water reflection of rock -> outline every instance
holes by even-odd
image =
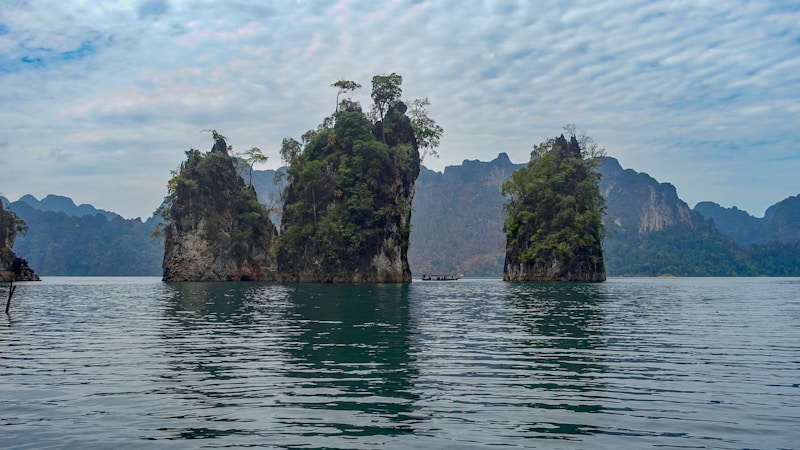
[[[306,432],[332,433],[344,436],[396,435],[411,432],[413,403],[418,399],[411,382],[414,372],[409,349],[412,332],[410,322],[408,285],[330,285],[304,284],[296,286],[289,297],[288,338],[285,350],[289,356],[285,376],[293,380],[291,388],[282,394],[278,402],[286,408],[287,420],[303,426]]]
[[[591,424],[596,422],[587,415],[584,423],[575,423],[576,413],[595,414],[602,413],[601,400],[603,396],[602,374],[607,370],[601,356],[606,344],[603,335],[602,285],[591,283],[528,283],[510,285],[507,303],[510,322],[518,324],[526,336],[519,344],[518,351],[529,365],[529,381],[526,385],[537,399],[529,405],[534,411],[535,421],[530,424],[529,431],[547,437],[568,439],[570,435],[591,434],[601,432],[600,427]],[[560,417],[570,417],[569,422],[561,422]]]
[[[368,443],[371,435],[379,442],[388,436],[411,433],[413,404],[417,398],[412,385],[413,372],[409,354],[410,329],[408,285],[283,285],[264,283],[165,283],[167,293],[163,326],[160,331],[166,368],[156,381],[164,401],[148,407],[164,426],[149,433],[155,439],[220,438],[227,435],[250,436],[260,445],[286,445],[289,435],[298,446],[310,445],[323,436],[331,443],[331,435],[344,439],[356,436]]]
[[[252,413],[253,408],[275,406],[275,397],[283,384],[281,374],[287,357],[284,351],[288,326],[285,320],[290,287],[264,283],[215,283],[190,282],[165,284],[164,316],[160,334],[166,367],[156,381],[161,401],[144,407],[164,425],[152,431],[154,439],[216,438],[232,434],[249,435],[263,430],[263,424],[257,423]]]

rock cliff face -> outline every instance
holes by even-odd
[[[800,195],[796,195],[785,199],[778,203],[768,208],[765,213],[764,220],[767,228],[768,240],[788,243],[800,241]]]
[[[767,227],[765,226],[764,219],[759,219],[736,207],[730,208],[725,208],[715,202],[705,201],[695,205],[694,210],[701,213],[705,218],[713,220],[716,227],[723,233],[733,238],[737,243],[747,245],[764,242],[767,240]]]
[[[604,157],[600,167],[602,175],[600,186],[601,192],[606,199],[606,215],[614,224],[629,232],[645,233],[662,230],[680,225],[692,226],[698,219],[688,205],[678,197],[675,187],[668,183],[660,183],[645,173],[636,172],[630,169],[623,170],[618,161],[611,157]]]
[[[282,281],[292,282],[405,283],[412,281],[407,256],[415,182],[420,170],[419,153],[414,133],[401,101],[387,111],[382,121],[372,125],[358,108],[336,112],[334,127],[319,129],[309,141],[302,154],[291,163],[287,173],[290,181],[283,210],[282,227],[278,256]]]
[[[467,276],[490,276],[502,273],[505,253],[504,249],[505,237],[502,231],[504,217],[503,208],[505,200],[501,194],[501,186],[513,172],[523,166],[511,162],[505,153],[501,153],[494,161],[487,162],[465,160],[460,166],[448,166],[443,173],[422,168],[416,187],[409,254],[409,260],[412,270],[419,274],[463,274]]]
[[[165,228],[165,250],[163,262],[163,281],[272,281],[277,279],[277,264],[270,251],[277,234],[275,227],[269,219],[267,209],[259,204],[254,189],[244,183],[236,168],[235,159],[228,155],[225,141],[219,138],[210,152],[203,154],[196,150],[190,150],[178,173],[170,182],[164,213],[167,222]]]
[[[39,281],[39,277],[35,273],[28,265],[26,260],[17,257],[11,249],[12,249],[18,231],[24,229],[24,223],[13,212],[5,210],[0,201],[0,281]]]
[[[519,255],[519,249],[514,248],[506,253],[506,260],[503,277],[504,281],[572,281],[595,282],[606,281],[606,274],[601,251],[587,252],[573,259],[557,258],[546,258],[538,259],[528,263],[522,262]],[[594,262],[589,258],[595,257]]]
[[[800,241],[800,195],[795,195],[787,198],[771,206],[767,209],[763,218],[757,218],[735,207],[725,208],[716,203],[707,201],[698,203],[693,210],[700,212],[705,217],[713,220],[718,229],[725,234],[732,237],[737,243],[746,245],[753,244],[760,244],[769,242],[794,243]]]

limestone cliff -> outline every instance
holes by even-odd
[[[219,137],[210,152],[202,154],[197,150],[187,150],[187,159],[168,185],[169,193],[162,208],[162,214],[165,218],[165,250],[163,262],[163,281],[271,281],[276,279],[276,262],[270,251],[277,234],[275,227],[269,219],[267,209],[259,204],[253,186],[246,185],[237,171],[235,159],[228,155],[225,140]]]
[[[284,207],[278,256],[282,280],[290,282],[400,283],[412,281],[407,256],[415,183],[420,171],[419,153],[414,133],[401,101],[387,111],[382,120],[372,125],[357,105],[335,113],[333,126],[322,126],[311,136],[302,152],[294,155],[287,171],[289,182]]]
[[[678,195],[674,186],[668,183],[660,183],[645,173],[636,172],[630,169],[623,170],[618,161],[610,157],[604,157],[600,170],[603,175],[600,186],[601,191],[606,200],[606,214],[613,224],[628,232],[646,233],[656,231],[660,231],[677,226],[687,226],[691,228],[700,219]]]
[[[39,277],[35,273],[28,265],[26,260],[16,256],[12,249],[15,240],[18,232],[24,230],[25,226],[24,222],[20,219],[11,211],[5,210],[1,201],[0,203],[0,281],[39,281]]]
[[[795,195],[787,198],[771,206],[767,209],[763,218],[756,218],[736,207],[724,208],[718,204],[711,202],[700,202],[693,208],[705,217],[713,220],[719,230],[735,239],[737,243],[747,245],[771,242],[792,243],[800,241],[800,195]]]
[[[486,162],[465,160],[460,166],[448,166],[443,172],[434,172],[423,167],[417,180],[410,240],[409,261],[412,271],[420,273],[439,273],[462,274],[466,276],[497,276],[503,269],[505,236],[502,231],[504,216],[502,211],[505,200],[501,194],[501,186],[515,170],[520,169],[522,165],[513,164],[505,153],[501,153],[494,161]]]
[[[525,167],[514,172],[510,180],[503,185],[503,193],[508,199],[505,209],[508,215],[504,228],[507,237],[503,279],[507,281],[604,281],[606,277],[601,239],[603,200],[598,187],[600,175],[596,171],[597,160],[584,154],[575,136],[568,140],[562,135],[536,146],[532,155],[534,159]]]
[[[765,211],[764,221],[767,225],[768,240],[788,243],[800,241],[800,195],[796,195],[785,199],[770,207]]]

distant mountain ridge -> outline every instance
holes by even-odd
[[[696,203],[694,209],[699,212],[705,217],[714,221],[716,227],[725,234],[732,237],[736,242],[746,245],[763,242],[767,240],[767,228],[763,218],[757,218],[752,216],[745,211],[740,210],[736,207],[729,208],[725,208],[718,204],[710,201]]]
[[[800,240],[800,194],[785,199],[771,206],[767,209],[763,218],[757,218],[735,207],[725,208],[716,203],[708,201],[698,203],[694,208],[705,216],[713,220],[718,229],[724,233],[734,238],[736,242],[744,245],[755,244],[761,244],[774,241],[784,243],[791,243]]]
[[[11,203],[7,206],[27,223],[28,233],[17,237],[14,249],[41,276],[131,276],[160,275],[164,247],[161,241],[150,236],[160,220],[151,217],[143,223],[140,219],[125,219],[115,213],[111,218],[101,212],[93,214],[79,214],[89,209],[76,210],[67,207],[72,201],[60,203],[73,213],[37,209],[22,199]]]
[[[606,216],[609,222],[626,231],[642,233],[654,232],[681,225],[690,225],[701,218],[694,216],[688,205],[679,198],[675,187],[668,183],[661,183],[644,173],[622,168],[618,160],[612,157],[605,157],[601,163],[599,170],[602,175],[600,187],[603,195],[606,199]]]
[[[781,235],[787,238],[783,244],[750,248],[741,246],[735,240],[718,229],[698,211],[691,209],[678,195],[674,185],[659,182],[647,174],[623,168],[614,157],[605,157],[600,166],[601,190],[606,200],[604,253],[609,276],[655,276],[659,275],[702,276],[800,275],[800,253],[793,250],[800,244],[790,239],[800,227],[786,204],[793,204],[793,197],[770,208],[781,220]],[[510,162],[504,153],[491,162],[465,161],[459,166],[449,166],[442,172],[423,170],[417,184],[409,257],[414,273],[437,272],[462,273],[468,276],[496,276],[502,273],[503,245],[505,238],[502,232],[504,198],[501,194],[501,185],[512,172],[523,165]]]
[[[465,160],[460,166],[447,166],[443,172],[435,172],[423,167],[417,181],[409,249],[409,263],[414,273],[436,273],[463,274],[470,276],[502,274],[505,254],[505,238],[503,231],[504,214],[502,209],[505,200],[501,193],[502,184],[523,164],[513,164],[505,153],[501,153],[492,161]]]
[[[787,198],[770,207],[761,220],[735,208],[724,208],[712,202],[701,202],[693,209],[680,199],[673,184],[659,182],[645,173],[623,168],[615,158],[606,157],[601,165],[601,191],[606,199],[604,254],[608,276],[642,275],[723,276],[740,275],[800,276],[800,195]],[[461,165],[448,166],[442,173],[423,168],[416,183],[409,252],[409,263],[415,278],[425,273],[449,273],[470,276],[501,276],[505,246],[502,185],[512,172],[523,165],[511,162],[506,154],[501,153],[492,161],[465,160]],[[12,203],[9,207],[29,223],[28,235],[17,237],[15,249],[41,275],[113,274],[118,275],[159,275],[164,246],[149,236],[156,223],[152,217],[143,223],[137,220],[126,220],[113,213],[95,209],[89,205],[76,206],[68,197],[52,196],[56,201],[45,202],[46,208],[61,208],[61,212],[43,211],[32,206],[33,196]],[[261,202],[274,209],[273,221],[280,222],[280,187],[274,181],[279,171],[253,171],[253,182]],[[101,223],[90,219],[99,213],[105,218]],[[93,234],[86,227],[101,227]],[[108,220],[108,213],[118,218]],[[49,196],[35,204],[41,205]]]
[[[76,205],[71,198],[64,196],[50,194],[39,200],[31,194],[25,194],[16,201],[26,203],[35,209],[43,211],[62,212],[70,216],[74,216],[79,217],[100,214],[110,220],[120,216],[115,213],[100,209],[96,209],[94,206],[87,204]]]

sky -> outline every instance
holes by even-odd
[[[558,134],[569,122],[588,134],[623,166],[672,184],[689,206],[708,200],[762,217],[766,208],[800,191],[800,1],[687,0],[683,1],[596,0],[484,1],[458,0],[332,1],[150,0],[0,0],[0,193],[13,201],[26,193],[41,198],[52,193],[131,217],[149,217],[166,194],[166,182],[191,148],[210,150],[212,128],[226,136],[236,152],[258,146],[270,159],[261,169],[280,167],[279,147],[284,136],[298,138],[334,111],[337,91],[329,85],[344,78],[365,86],[349,95],[369,110],[372,75],[400,73],[404,99],[429,98],[429,116],[445,129],[436,158],[427,157],[422,164],[437,171],[466,160],[491,161],[504,151],[516,163],[528,162],[532,146]]]

